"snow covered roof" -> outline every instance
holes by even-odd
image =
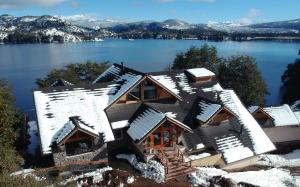
[[[289,106],[290,105],[285,104],[284,105],[276,107],[270,107],[264,108],[264,111],[270,115],[274,120],[275,127],[276,126],[281,126],[296,125],[300,125],[300,123],[298,119],[297,118],[294,113]]]
[[[204,100],[200,100],[198,104],[199,108],[199,114],[195,117],[199,120],[203,122],[205,122],[209,120],[214,114],[222,108],[221,104],[214,103]]]
[[[226,163],[231,163],[240,160],[250,157],[254,155],[252,151],[247,147],[244,146],[237,136],[236,136],[232,134],[228,134],[221,137],[215,137],[217,148],[222,154],[224,158]]]
[[[156,126],[164,119],[166,115],[163,113],[162,113],[150,108],[147,108],[144,112],[139,115],[135,120],[130,123],[130,127],[127,131],[127,132],[132,139],[135,140],[139,140],[143,138],[145,136]]]
[[[248,107],[248,109],[250,113],[254,113],[258,108],[259,110],[259,106],[252,106]]]
[[[169,113],[171,112],[163,113],[158,111],[146,105],[143,105],[140,109],[141,111],[132,121],[129,125],[131,127],[126,131],[133,140],[139,140],[143,139],[146,135],[161,123],[166,120],[168,120],[176,124],[189,131],[192,131],[189,127],[177,120],[173,118],[174,114]]]
[[[261,128],[257,122],[241,102],[240,100],[233,90],[224,90],[220,92],[220,98],[224,105],[228,108],[234,113],[235,113],[238,118],[238,123],[243,127],[243,131],[247,132],[242,134],[245,136],[247,136],[250,138],[254,153],[259,154],[271,151],[275,149],[275,147],[268,137]]]
[[[126,127],[129,125],[128,120],[122,120],[120,121],[113,122],[111,123],[112,129],[118,129]]]
[[[73,88],[61,87],[61,90],[43,91],[34,91],[34,98],[38,122],[42,151],[45,155],[51,153],[51,144],[55,141],[59,141],[74,129],[75,124],[70,122],[70,117],[77,116],[80,120],[79,127],[95,134],[103,133],[105,142],[115,140],[108,120],[104,110],[116,95],[116,91],[118,92],[115,86],[109,86],[104,88],[97,88],[92,89],[84,88]]]
[[[158,75],[156,76],[150,75],[151,80],[152,79],[158,84],[165,88],[176,96],[176,97],[180,98],[182,98],[178,95],[180,91],[178,89],[176,83],[170,76],[166,75]]]
[[[78,87],[75,86],[71,87],[53,88],[49,90],[49,88],[44,90],[34,91],[34,96],[41,140],[42,147],[42,151],[45,155],[52,152],[50,146],[54,140],[52,139],[54,135],[66,125],[69,120],[69,117],[78,116],[84,123],[94,127],[94,132],[98,134],[103,131],[105,141],[110,141],[114,140],[110,125],[104,110],[119,99],[123,95],[141,80],[143,76],[129,73],[124,73],[117,78],[115,82],[109,83],[96,84],[90,88],[86,86]]]
[[[123,78],[121,77],[127,74],[128,75],[141,77],[145,74],[121,65],[117,64],[113,64],[106,70],[95,79],[92,84],[100,83],[101,82],[106,82],[119,81]]]
[[[298,120],[300,125],[300,111],[296,111],[295,113],[294,111],[294,114]]]
[[[300,100],[296,101],[290,106],[293,111],[300,111]]]
[[[205,68],[195,68],[191,69],[187,69],[186,71],[190,73],[192,75],[197,78],[204,77],[208,77],[215,76],[215,74],[209,70]]]
[[[192,94],[196,93],[195,90],[197,88],[192,88],[188,81],[188,78],[185,73],[180,73],[175,76],[175,77],[179,79],[178,83],[180,88],[184,91],[185,91],[190,94]]]

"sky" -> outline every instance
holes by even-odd
[[[231,21],[249,24],[254,23],[294,19],[300,18],[300,0],[0,0],[0,14],[10,14],[15,16],[36,15],[55,15],[62,16],[81,15],[97,19],[108,19],[128,21],[153,20],[161,21],[168,19],[178,19],[186,21],[190,23],[206,23],[210,21]]]

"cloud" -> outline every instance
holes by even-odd
[[[217,0],[157,0],[161,3],[171,3],[176,1],[191,2],[193,3],[194,2],[211,3],[212,3],[216,1]]]
[[[63,3],[69,2],[72,7],[78,7],[79,5],[76,1],[72,0],[0,0],[0,8],[3,9],[8,9],[21,8],[29,6],[33,6],[33,5],[37,6],[46,7],[51,7],[56,6]]]
[[[249,10],[246,14],[246,16],[241,19],[241,23],[247,25],[251,24],[255,22],[256,18],[262,15],[262,13],[259,9],[255,9],[253,8]]]

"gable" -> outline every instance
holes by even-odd
[[[133,101],[147,101],[151,100],[168,99],[181,99],[180,97],[172,92],[167,88],[153,79],[148,76],[145,76],[136,84],[125,92],[116,102],[117,103],[127,103]],[[149,96],[153,94],[153,97]]]
[[[204,125],[207,125],[221,123],[223,121],[229,120],[230,119],[234,117],[235,117],[237,116],[228,109],[229,108],[223,107],[213,115]]]
[[[73,129],[75,130],[59,142],[57,144],[59,145],[69,142],[79,141],[85,139],[93,139],[97,137],[97,136],[81,129],[77,128],[75,129]]]
[[[128,135],[135,141],[141,142],[144,139],[152,132],[165,122],[169,121],[178,126],[182,128],[191,132],[193,131],[188,127],[175,119],[174,119],[168,115],[170,114],[163,113],[156,110],[146,105],[142,105],[134,117],[130,120],[129,125],[130,126],[128,130],[127,131]]]

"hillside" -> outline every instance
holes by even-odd
[[[127,39],[131,38],[138,39],[198,39],[222,41],[223,40],[235,40],[240,41],[261,39],[265,40],[270,39],[284,39],[299,40],[300,36],[300,19],[293,20],[246,25],[232,22],[210,22],[206,24],[202,23],[198,24],[193,24],[177,19],[170,19],[163,21],[151,21],[153,20],[134,22],[129,22],[117,20],[99,20],[92,18],[79,15],[64,17],[44,15],[42,16],[29,16],[17,17],[5,14],[0,16],[0,43],[48,43],[57,42],[61,43],[68,42],[95,41],[104,38],[120,38]]]

